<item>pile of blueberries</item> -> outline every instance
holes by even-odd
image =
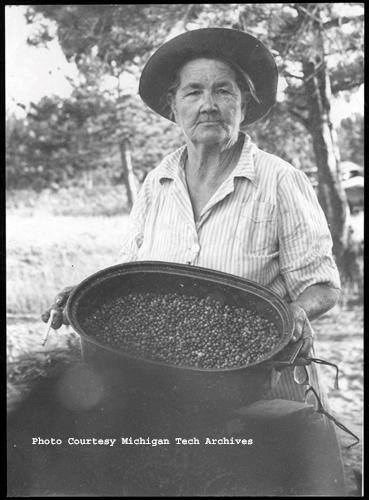
[[[254,312],[245,308],[228,305],[212,297],[199,298],[195,296],[172,293],[159,294],[152,292],[132,293],[109,300],[84,319],[82,326],[87,334],[99,342],[136,357],[162,362],[172,365],[206,369],[222,369],[246,366],[257,361],[275,348],[280,341],[280,334],[273,323]]]

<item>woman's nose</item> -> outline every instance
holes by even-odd
[[[204,92],[203,97],[203,101],[202,106],[203,110],[207,111],[208,110],[212,110],[217,109],[217,104],[213,94],[211,93],[213,92]]]

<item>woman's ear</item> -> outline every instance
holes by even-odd
[[[241,113],[242,119],[241,117],[241,122],[245,119],[247,107],[247,103],[249,102],[250,94],[248,91],[242,91],[241,94]]]
[[[167,102],[168,106],[170,109],[170,114],[169,116],[171,120],[176,121],[176,116],[175,99],[173,93],[169,93],[167,97]]]

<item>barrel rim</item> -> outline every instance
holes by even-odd
[[[69,297],[66,306],[66,313],[69,323],[85,342],[89,342],[102,349],[112,353],[116,356],[144,363],[163,367],[210,373],[225,373],[254,368],[261,364],[271,362],[272,358],[282,351],[291,340],[293,332],[293,319],[286,302],[273,292],[257,282],[224,272],[196,266],[160,261],[137,261],[119,264],[102,269],[84,279],[74,288]],[[279,315],[282,321],[281,341],[276,347],[260,359],[252,363],[242,366],[226,368],[203,368],[191,366],[175,365],[159,361],[138,357],[99,342],[86,333],[77,318],[76,312],[79,302],[88,290],[109,279],[122,275],[136,274],[140,272],[148,272],[188,277],[223,285],[235,290],[251,293],[269,303]]]

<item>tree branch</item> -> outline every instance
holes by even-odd
[[[345,47],[344,51],[346,52],[344,53],[352,52],[356,53],[361,51],[361,49],[356,47]],[[342,56],[342,49],[340,50],[330,51],[324,54],[327,57],[329,57],[337,54]]]
[[[307,130],[310,130],[310,125],[308,119],[295,109],[289,106],[287,109],[290,114],[295,117],[305,126]]]
[[[322,24],[321,19],[314,14],[318,11],[318,7],[317,4],[312,10],[312,12],[301,6],[301,4],[295,4],[294,6],[297,11],[302,12],[316,22],[320,24]]]
[[[195,11],[196,5],[197,4],[189,4],[187,10],[183,19],[183,26],[186,27],[186,25],[189,20],[193,15]]]
[[[361,80],[351,81],[345,81],[333,84],[332,84],[331,88],[332,94],[336,94],[341,91],[345,91],[353,89],[359,87],[363,82],[362,78]]]
[[[364,20],[364,15],[362,14],[363,15],[351,16],[344,16],[335,18],[328,21],[322,24],[322,25],[324,29],[328,29],[332,27],[338,27],[344,24],[348,23],[352,21],[360,21]]]
[[[302,105],[295,103],[294,104],[294,109],[302,112],[307,112],[307,106]]]
[[[297,79],[302,80],[304,80],[304,77],[296,75],[293,74],[286,71],[283,71],[284,76]]]
[[[316,76],[320,69],[325,63],[323,59],[322,61],[318,63],[313,72],[308,75],[305,77],[303,79],[305,83],[307,82],[315,76]]]
[[[353,16],[340,16],[325,22],[322,22],[319,18],[315,16],[316,9],[312,12],[310,12],[305,8],[298,4],[295,4],[295,8],[299,11],[302,12],[308,16],[313,20],[321,25],[324,29],[328,29],[332,27],[338,27],[342,25],[342,24],[346,24],[353,21],[364,21],[364,14]]]

